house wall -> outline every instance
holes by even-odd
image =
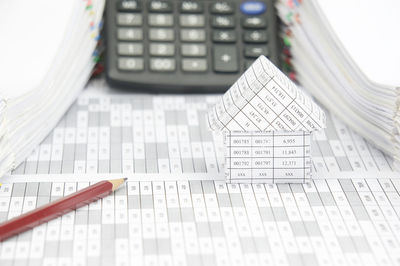
[[[224,132],[225,150],[225,174],[227,182],[236,183],[306,183],[311,177],[310,132],[298,131],[291,132],[281,131],[275,132]]]

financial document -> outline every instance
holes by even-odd
[[[305,183],[311,176],[310,136],[313,132],[326,127],[326,117],[324,112],[316,103],[290,80],[264,56],[260,56],[225,93],[218,102],[208,113],[207,119],[210,129],[220,131],[224,134],[225,146],[225,174],[227,182],[248,183]]]
[[[218,101],[219,96],[172,96],[126,95],[112,94],[91,87],[82,94],[56,127],[28,158],[12,172],[12,175],[52,174],[139,173],[223,173],[224,165],[224,153],[223,134],[208,129],[206,117],[207,112]],[[327,113],[327,128],[313,133],[311,142],[312,166],[313,173],[335,176],[338,172],[392,171],[392,163],[390,158],[364,140],[331,114]]]
[[[210,128],[215,129],[233,131],[251,132],[264,131],[313,131],[325,127],[325,113],[316,103],[290,80],[264,56],[260,56],[240,77],[208,113],[208,121]]]
[[[244,183],[304,183],[311,178],[310,137],[310,132],[301,131],[295,132],[281,132],[225,132],[225,177],[227,182]]]
[[[327,129],[315,133],[311,139],[312,180],[305,184],[226,184],[224,176],[224,148],[222,135],[208,130],[205,117],[209,108],[215,104],[218,96],[178,96],[114,95],[90,88],[83,93],[54,130],[25,162],[1,180],[3,184],[0,188],[0,222],[104,179],[128,177],[126,184],[113,194],[89,205],[0,243],[0,265],[228,265],[400,265],[400,177],[392,168],[391,160],[327,112]]]

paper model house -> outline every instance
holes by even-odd
[[[211,129],[222,131],[224,135],[225,145],[225,174],[227,182],[242,183],[305,183],[311,178],[311,166],[310,137],[312,132],[325,127],[325,115],[322,109],[308,96],[291,81],[265,57],[261,55],[251,66],[231,87],[223,96],[221,100],[209,111],[207,119]]]

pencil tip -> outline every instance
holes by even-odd
[[[112,186],[112,191],[114,191],[121,185],[125,182],[127,178],[123,178],[119,179],[108,180],[111,184],[112,182],[113,188]]]

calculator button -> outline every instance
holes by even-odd
[[[183,13],[202,13],[204,9],[203,4],[196,1],[182,1],[180,5],[180,11]]]
[[[258,56],[263,55],[267,56],[268,54],[268,50],[266,46],[246,46],[245,49],[244,53],[246,57],[250,57],[255,58],[260,57]]]
[[[151,45],[150,43],[150,55],[157,56],[173,56],[175,53],[175,49],[173,44],[164,43],[156,44],[152,43]]]
[[[143,38],[143,32],[141,28],[119,28],[117,32],[118,41],[119,40],[142,40]]]
[[[245,47],[245,51],[244,53],[246,57],[256,58],[260,56],[261,55],[268,56],[268,48],[265,46],[247,46]]]
[[[173,16],[170,14],[150,14],[148,18],[148,22],[150,26],[157,26],[164,27],[173,26]]]
[[[206,46],[203,44],[182,44],[181,49],[181,54],[184,56],[200,57],[206,55]]]
[[[211,13],[216,14],[232,14],[234,10],[234,4],[230,2],[225,1],[221,1],[212,4],[210,10],[211,8]]]
[[[182,41],[191,42],[200,42],[205,41],[206,37],[205,30],[203,29],[182,29],[180,32],[180,36]]]
[[[244,36],[244,40],[245,42],[254,43],[265,43],[268,41],[268,37],[266,32],[264,31],[245,31]]]
[[[118,67],[120,70],[129,71],[140,71],[144,69],[144,63],[142,58],[133,58],[123,57],[118,59]]]
[[[152,41],[173,41],[175,38],[173,29],[158,29],[154,28],[149,30],[149,39]]]
[[[171,58],[151,58],[150,61],[150,70],[158,72],[171,72],[175,70],[176,66],[176,64],[175,59]]]
[[[154,0],[149,2],[149,11],[152,12],[171,12],[172,10],[172,3],[169,1],[165,1],[159,0],[161,1]]]
[[[214,16],[212,19],[212,26],[216,28],[234,28],[235,26],[235,22],[233,17],[229,16]]]
[[[118,13],[117,16],[117,24],[121,26],[137,26],[142,25],[142,15],[140,14],[119,13]]]
[[[265,17],[257,16],[253,16],[251,17],[247,17],[243,18],[242,22],[242,26],[245,28],[249,28],[258,29],[266,28],[267,24],[267,21]]]
[[[220,42],[231,43],[236,41],[236,32],[232,30],[214,30],[213,33],[213,37],[212,37],[214,42]]]
[[[246,1],[242,3],[241,2],[240,8],[241,12],[246,15],[259,15],[264,13],[266,9],[266,4],[262,2],[258,1]]]
[[[189,15],[180,15],[179,19],[181,27],[204,27],[205,23],[205,19],[204,15],[197,15],[191,14]]]
[[[122,0],[117,3],[117,9],[120,11],[124,12],[141,11],[142,7],[142,2],[138,0]]]
[[[118,54],[121,55],[142,55],[143,53],[143,44],[139,43],[119,43],[118,46]]]
[[[192,72],[203,72],[207,70],[207,63],[206,59],[183,59],[182,62],[182,69],[183,71]]]
[[[214,71],[219,72],[238,72],[239,70],[238,51],[236,46],[232,45],[214,45],[213,50],[213,58],[214,62],[213,67],[214,67]]]

